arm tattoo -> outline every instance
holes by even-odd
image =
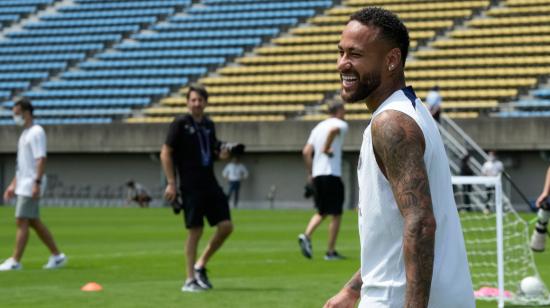
[[[433,268],[434,250],[436,222],[434,217],[427,173],[423,158],[425,147],[425,141],[421,130],[413,119],[398,111],[384,111],[373,123],[372,130],[373,144],[377,158],[391,186],[396,201],[404,220],[403,248],[407,281],[405,307],[427,307],[429,298]]]
[[[345,287],[357,292],[360,292],[361,290],[362,284],[362,280],[360,270],[354,274],[354,276],[346,283]]]

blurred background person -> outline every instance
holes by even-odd
[[[44,188],[47,143],[44,129],[33,122],[33,107],[30,101],[26,99],[20,99],[12,108],[15,124],[24,128],[18,141],[16,174],[4,193],[3,197],[6,202],[15,196],[17,198],[15,214],[17,229],[15,247],[12,256],[0,264],[0,271],[18,270],[22,268],[21,260],[29,238],[29,227],[34,229],[41,241],[47,246],[51,254],[43,269],[54,269],[64,266],[67,262],[67,257],[59,250],[51,233],[47,227],[40,219],[39,206],[39,201]]]
[[[149,207],[149,203],[152,201],[152,197],[146,188],[142,184],[138,183],[133,180],[129,180],[126,184],[128,189],[127,196],[127,202],[135,202],[142,208]]]
[[[329,234],[327,251],[325,255],[325,260],[336,260],[344,258],[335,249],[336,242],[340,226],[343,209],[344,197],[344,186],[341,179],[342,151],[343,140],[349,125],[344,121],[345,115],[344,103],[338,101],[334,101],[329,104],[329,118],[317,124],[313,129],[302,151],[307,173],[307,182],[312,184],[314,201],[317,212],[311,218],[304,233],[298,236],[299,244],[303,255],[310,260],[313,256],[311,238],[314,232],[327,216],[332,217],[329,227]]]
[[[440,122],[441,108],[442,101],[442,97],[439,90],[439,86],[436,85],[429,91],[426,97],[426,103],[428,104],[430,112],[433,118],[438,122]]]
[[[239,195],[241,181],[247,179],[249,174],[247,169],[245,165],[240,162],[239,156],[234,156],[231,161],[231,162],[226,165],[223,171],[223,176],[229,183],[227,195],[228,200],[230,200],[232,195],[234,197],[233,202],[234,209],[238,207]]]

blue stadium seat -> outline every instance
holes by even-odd
[[[195,31],[175,32],[148,34],[136,34],[131,37],[139,40],[155,40],[178,39],[200,39],[224,37],[235,37],[260,36],[275,36],[279,33],[279,29],[275,28],[255,28],[253,29],[241,29],[227,30],[205,31]]]
[[[58,107],[68,108],[81,107],[79,108],[102,107],[119,107],[123,106],[134,107],[143,107],[149,105],[151,102],[150,98],[136,97],[138,98],[121,98],[115,99],[111,98],[105,99],[55,99],[49,100],[33,99],[32,102],[33,106],[37,108],[60,108]],[[3,104],[4,108],[12,108],[14,104],[11,100]]]
[[[533,95],[535,95],[537,97],[545,98],[549,98],[550,96],[550,89],[540,89],[532,91]]]
[[[282,18],[278,19],[264,19],[250,20],[230,21],[208,22],[203,22],[191,21],[187,23],[171,23],[155,25],[153,28],[155,30],[164,31],[176,31],[194,29],[221,29],[234,28],[251,27],[272,26],[276,26],[293,25],[298,23],[298,20],[295,18]]]
[[[20,19],[20,15],[8,14],[1,14],[0,17],[0,22],[11,22],[18,21]]]
[[[8,98],[11,94],[11,91],[0,91],[0,98],[4,99]]]
[[[53,81],[43,84],[43,89],[59,89],[78,88],[82,89],[87,88],[97,88],[101,87],[105,88],[112,87],[139,87],[143,88],[163,86],[181,86],[187,83],[188,79],[186,78],[163,78],[153,79],[150,78],[146,79],[98,79],[76,80],[71,80]],[[0,82],[0,89],[2,88]]]
[[[28,29],[58,28],[82,27],[97,26],[133,25],[140,24],[151,24],[156,22],[157,18],[153,16],[146,16],[144,17],[118,18],[114,19],[97,19],[69,20],[47,21],[42,21],[26,24],[24,28]]]
[[[164,67],[183,67],[191,65],[220,65],[225,63],[225,58],[221,57],[212,57],[208,58],[200,58],[178,59],[149,60],[145,59],[136,60],[112,61],[86,62],[80,65],[81,68],[88,69],[120,68],[128,68],[147,67],[151,68]]]
[[[159,41],[141,42],[137,43],[133,42],[129,43],[122,43],[116,46],[117,49],[125,50],[148,49],[167,49],[182,48],[205,47],[239,46],[258,46],[261,42],[261,38],[233,38],[229,39],[204,40],[182,41]]]
[[[9,1],[5,0],[1,2],[0,3],[0,7],[20,6],[35,5],[46,5],[53,4],[54,0],[13,0]]]
[[[26,64],[28,63],[22,64],[10,64],[0,65],[0,72],[11,72],[9,73],[16,72],[26,71],[47,70],[62,70],[67,67],[67,63],[63,62],[51,62],[49,63],[34,63]]]
[[[134,59],[153,59],[183,57],[197,57],[220,56],[236,56],[240,55],[244,52],[242,48],[221,48],[217,49],[199,49],[177,50],[144,51],[111,53],[104,53],[96,57],[103,60]]]
[[[29,92],[24,95],[30,99],[39,98],[48,98],[77,97],[131,97],[154,96],[164,96],[169,93],[169,89],[165,88],[125,89],[99,88],[94,89],[78,90],[59,90],[39,91]]]
[[[42,16],[41,19],[46,20],[56,20],[79,19],[83,19],[88,18],[92,19],[105,18],[117,18],[121,17],[142,16],[166,15],[170,15],[174,14],[174,9],[170,8],[163,8],[161,9],[149,9],[145,10],[141,9],[133,10],[129,9],[121,10],[106,11],[84,12],[80,12],[60,14],[46,15]]]
[[[30,87],[30,83],[25,81],[21,81],[17,82],[13,81],[11,82],[0,82],[0,90],[4,90],[8,89],[10,90],[14,89],[18,90],[22,90],[26,89]]]
[[[85,54],[81,53],[62,53],[60,54],[48,54],[26,55],[14,55],[0,56],[0,63],[5,63],[26,62],[26,63],[33,62],[39,62],[62,61],[71,61],[82,60],[85,58]]]
[[[20,80],[28,80],[41,79],[45,79],[49,76],[47,72],[29,72],[25,73],[4,73],[0,74],[0,81],[9,80],[9,81]]]
[[[103,49],[105,45],[96,43],[94,44],[78,44],[56,45],[28,46],[4,47],[0,46],[0,57],[3,54],[23,54],[32,53],[30,54],[39,53],[69,52],[90,51],[94,51]]]
[[[59,28],[49,29],[32,29],[24,31],[8,33],[5,35],[12,38],[19,37],[49,36],[47,35],[73,35],[94,34],[98,34],[136,32],[140,30],[140,27],[137,25],[123,25],[121,26],[109,26],[97,27],[75,28],[57,29]]]
[[[65,79],[78,79],[101,78],[118,78],[123,77],[127,78],[138,77],[174,77],[192,75],[202,75],[207,72],[207,68],[189,68],[177,69],[167,68],[165,69],[126,69],[108,70],[86,71],[71,71],[63,73],[61,77]]]
[[[310,17],[315,15],[315,10],[311,9],[305,10],[293,10],[273,11],[269,11],[261,10],[254,12],[223,13],[201,14],[194,15],[176,16],[170,18],[170,22],[182,22],[197,21],[201,20],[206,21],[234,20],[257,19],[271,18],[284,17]]]
[[[88,10],[110,10],[129,9],[138,8],[142,9],[147,8],[162,8],[178,6],[186,6],[190,4],[192,0],[165,0],[161,1],[144,1],[140,2],[134,1],[122,2],[124,1],[97,3],[88,3],[76,6],[60,7],[58,11],[65,12],[80,12]]]
[[[128,115],[132,113],[132,108],[90,108],[88,109],[38,109],[33,112],[38,117],[55,117],[80,116],[84,117],[97,116],[109,116],[124,115]]]
[[[535,108],[539,107],[543,107],[550,108],[550,100],[546,100],[538,99],[536,100],[521,100],[515,103],[515,106],[518,107],[524,107],[526,108],[531,107],[535,107]]]
[[[0,6],[0,14],[30,14],[35,12],[36,11],[36,7],[32,6],[21,6],[9,7],[3,6],[5,7]]]
[[[332,6],[332,1],[291,1],[293,2],[275,3],[260,3],[237,5],[228,5],[206,6],[197,6],[191,7],[187,12],[191,14],[196,14],[216,12],[229,12],[258,11],[281,10],[290,10],[302,8],[323,7],[328,7]]]
[[[76,43],[103,42],[112,41],[117,41],[121,40],[122,36],[117,34],[111,34],[109,35],[83,35],[72,37],[53,37],[21,38],[5,40],[0,41],[0,46],[12,46],[25,45],[46,44],[53,44]]]

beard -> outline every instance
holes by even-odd
[[[341,96],[344,101],[350,103],[365,100],[369,96],[380,86],[381,82],[381,77],[379,72],[374,72],[365,76],[365,78],[358,78],[358,85],[356,90],[352,92],[348,93],[341,92]]]

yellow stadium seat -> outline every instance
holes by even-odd
[[[314,73],[310,74],[282,74],[272,75],[232,76],[210,77],[204,78],[199,81],[200,82],[207,86],[214,85],[243,84],[279,83],[298,82],[324,82],[328,81],[332,82],[336,82],[340,80],[339,74],[335,73]]]
[[[488,37],[499,36],[503,35],[508,36],[529,35],[538,34],[546,35],[550,34],[550,26],[520,26],[522,27],[506,28],[498,28],[484,29],[486,28],[477,29],[457,30],[452,32],[450,36],[459,38],[466,37]]]
[[[433,42],[432,46],[436,47],[445,48],[464,47],[468,46],[470,47],[479,46],[483,47],[492,46],[501,46],[508,45],[510,46],[528,44],[550,44],[550,37],[538,36],[508,36],[506,37],[494,37],[488,38],[464,39],[440,40]]]
[[[550,7],[541,5],[539,6],[513,7],[507,7],[497,8],[487,11],[486,15],[495,17],[506,16],[523,15],[536,14],[541,15],[550,13]]]
[[[530,25],[543,25],[550,24],[550,16],[546,16],[530,16],[512,17],[486,18],[474,19],[467,23],[468,26],[473,27],[502,27],[507,26]]]

